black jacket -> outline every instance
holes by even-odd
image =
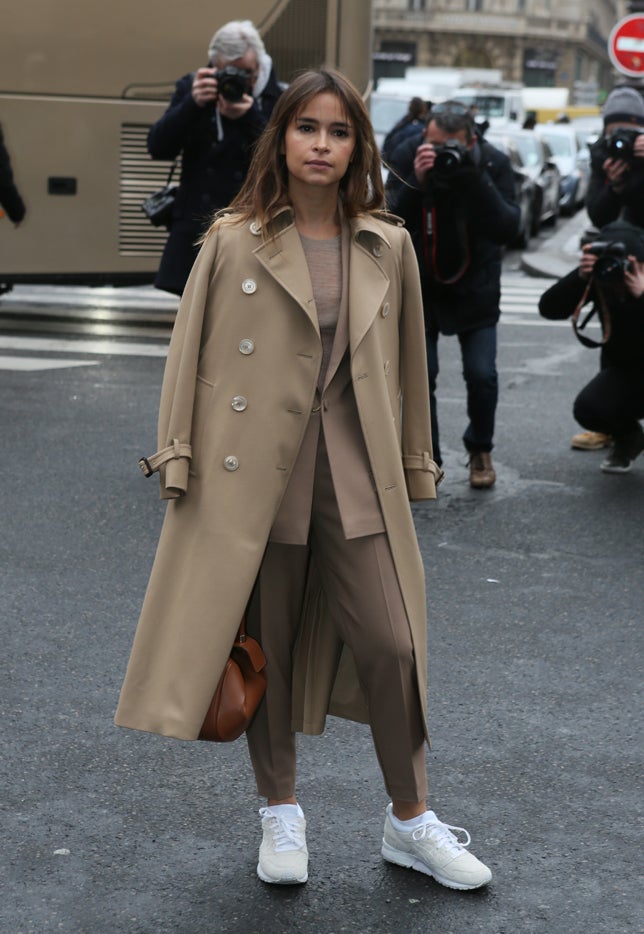
[[[601,347],[601,367],[636,368],[640,373],[644,367],[644,297],[636,298],[624,290],[618,293],[603,286],[607,306],[609,310],[611,322],[611,333],[608,341]],[[583,295],[587,283],[575,269],[544,292],[539,301],[539,312],[546,319],[559,320],[571,317]],[[596,300],[596,286],[592,285],[589,300]],[[589,308],[581,312],[582,318]]]
[[[148,148],[152,158],[168,160],[182,156],[181,176],[169,235],[155,282],[156,287],[181,295],[198,250],[195,243],[210,223],[214,212],[230,203],[241,188],[249,167],[253,147],[263,130],[281,91],[273,69],[268,82],[261,96],[244,116],[237,120],[221,119],[218,127],[217,112],[215,103],[202,108],[195,103],[191,94],[193,75],[189,73],[177,82],[174,95],[166,112],[149,130]],[[224,137],[219,139],[219,125]]]
[[[606,140],[602,137],[591,146],[591,176],[586,197],[586,207],[591,223],[600,228],[620,217],[640,227],[644,227],[644,159],[639,158],[634,160],[628,173],[625,184],[619,191],[615,191],[609,184],[602,166],[608,155]]]
[[[516,238],[520,221],[520,209],[516,202],[513,173],[508,157],[482,138],[477,139],[472,155],[477,164],[457,170],[446,188],[432,184],[434,172],[429,173],[427,191],[419,191],[413,169],[414,157],[423,134],[401,143],[393,154],[387,188],[389,210],[403,217],[412,237],[420,266],[427,326],[438,328],[443,334],[453,334],[495,324],[499,317],[502,246]],[[455,282],[439,281],[455,277]]]
[[[15,185],[9,155],[4,143],[4,139],[1,127],[0,128],[0,204],[12,222],[19,223],[23,220],[26,210],[22,199]]]

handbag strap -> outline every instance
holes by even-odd
[[[179,159],[177,155],[174,161],[170,168],[166,183],[166,187],[170,185],[174,174],[177,168]]]

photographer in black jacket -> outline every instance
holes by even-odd
[[[462,439],[469,454],[470,486],[480,489],[492,487],[496,478],[491,458],[498,391],[496,363],[496,327],[500,314],[501,247],[516,237],[520,220],[511,166],[507,157],[477,134],[470,110],[460,102],[450,101],[432,107],[424,133],[400,145],[391,156],[388,183],[388,207],[404,219],[414,242],[420,267],[424,302],[431,405],[434,459],[441,463],[435,393],[438,370],[438,335],[458,335],[467,390],[468,425]]]
[[[583,245],[579,267],[557,282],[542,295],[539,304],[540,314],[549,320],[573,317],[578,337],[589,346],[601,346],[600,373],[581,390],[574,403],[574,418],[587,429],[613,435],[615,444],[601,468],[606,473],[625,473],[644,448],[644,432],[638,420],[644,418],[644,231],[624,221],[615,221],[602,228],[596,241]],[[584,333],[584,306],[591,302],[602,323],[602,342],[591,341]]]
[[[169,235],[155,282],[155,287],[181,295],[198,250],[196,243],[210,222],[215,211],[231,202],[240,189],[248,170],[254,144],[262,132],[281,91],[260,35],[250,21],[232,21],[221,27],[212,38],[208,51],[209,65],[179,79],[167,112],[149,129],[148,148],[152,158],[170,160],[181,154],[181,176]]]
[[[604,129],[603,135],[591,146],[591,178],[586,199],[586,207],[592,223],[597,227],[601,227],[620,217],[644,228],[644,100],[638,91],[628,86],[615,88],[608,96],[602,110]]]

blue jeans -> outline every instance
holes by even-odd
[[[492,451],[496,408],[498,397],[498,379],[496,367],[497,333],[496,324],[457,334],[460,343],[464,378],[467,389],[467,411],[469,422],[463,436],[463,442],[469,453]],[[438,354],[438,330],[431,328],[426,331],[427,356],[430,393],[432,438],[434,458],[438,464],[442,463],[439,439],[436,398],[436,384],[439,371]]]

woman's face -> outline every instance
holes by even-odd
[[[295,185],[319,187],[337,186],[347,170],[355,148],[355,132],[338,98],[330,92],[322,92],[305,104],[289,125],[284,138],[284,153],[289,176],[289,188]]]

